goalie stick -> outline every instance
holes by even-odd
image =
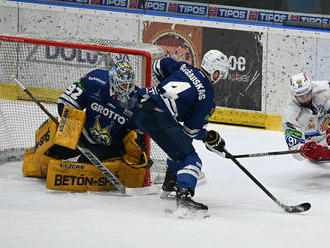
[[[297,213],[306,211],[310,209],[311,205],[310,203],[302,203],[298,205],[293,206],[289,206],[282,203],[256,179],[249,171],[238,162],[234,156],[230,154],[227,150],[224,149],[224,154],[225,152],[226,157],[230,158],[252,181],[270,197],[275,203],[287,212],[290,213]]]
[[[105,177],[109,180],[111,184],[123,194],[126,195],[139,195],[152,194],[157,193],[158,189],[154,186],[149,186],[138,188],[128,188],[123,185],[118,179],[115,175],[113,175],[109,169],[86,147],[79,143],[77,147],[78,150],[89,159],[91,163],[95,165]],[[42,110],[45,113],[49,116],[49,118],[57,124],[55,125],[60,125],[57,119],[42,105],[40,101],[36,99],[28,89],[26,89],[24,85],[13,75],[12,79]]]

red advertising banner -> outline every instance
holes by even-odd
[[[143,42],[147,42],[155,44],[161,46],[164,50],[164,56],[171,57],[178,61],[184,61],[195,66],[199,66],[201,62],[202,54],[202,28],[193,26],[182,25],[154,22],[146,22],[144,26],[143,35]]]

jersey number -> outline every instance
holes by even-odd
[[[82,93],[83,92],[81,88],[77,87],[77,85],[76,84],[72,84],[72,85],[68,87],[65,91],[66,94],[70,96],[73,100],[77,100],[78,98]]]
[[[164,96],[173,100],[175,100],[179,97],[178,94],[182,92],[191,87],[191,86],[189,83],[185,82],[176,81],[173,81],[169,82],[165,85],[162,87],[165,91]]]
[[[289,147],[291,147],[296,145],[300,142],[299,141],[298,139],[291,136],[292,135],[287,135],[289,136],[286,136],[286,141]]]

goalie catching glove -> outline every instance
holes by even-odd
[[[219,155],[223,157],[225,157],[224,149],[225,147],[225,142],[220,136],[218,132],[213,130],[209,130],[211,131],[208,131],[207,138],[204,140],[203,141],[207,149],[218,154]]]
[[[135,169],[145,168],[149,168],[152,166],[153,162],[141,148],[139,144],[137,143],[138,137],[136,132],[135,131],[131,131],[123,138],[123,143],[125,147],[126,153],[122,158],[125,163],[129,166]]]
[[[316,161],[317,160],[322,159],[326,159],[330,158],[330,151],[327,146],[323,146],[316,143],[317,142],[311,141],[313,142],[308,142],[304,144],[301,148],[301,150],[305,150],[301,152],[302,156],[303,156],[307,159]]]

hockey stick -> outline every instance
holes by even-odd
[[[236,155],[232,155],[232,157],[237,158],[255,157],[269,156],[278,155],[284,155],[289,154],[300,153],[306,151],[310,151],[310,149],[302,150],[303,149],[299,150],[288,150],[284,151],[268,152],[258,153],[246,154]],[[318,161],[326,161],[329,159],[322,159]]]
[[[224,150],[225,155],[233,161],[249,178],[261,189],[279,206],[287,212],[290,213],[297,213],[306,211],[310,209],[311,205],[311,204],[306,202],[295,206],[289,206],[282,203],[271,193],[244,167],[238,162],[234,156],[230,154],[227,150]]]
[[[317,160],[317,162],[323,162],[330,161],[330,158],[325,158]]]
[[[268,152],[260,153],[246,154],[236,155],[232,155],[233,158],[239,158],[256,157],[268,156],[279,155],[284,155],[289,154],[300,153],[309,150],[288,150],[286,151]],[[330,161],[330,159],[326,158],[317,160],[315,161],[321,162]],[[225,158],[231,158],[229,157],[225,156],[227,157]]]
[[[91,152],[88,148],[81,144],[78,144],[77,149],[85,156],[89,159],[91,163],[95,165],[106,178],[108,179],[111,184],[123,194],[128,195],[138,195],[151,194],[156,193],[157,188],[153,186],[149,186],[140,188],[128,188],[123,185],[118,179],[115,175],[113,175],[109,169]],[[23,84],[16,78],[13,76],[12,78],[16,83],[26,94],[30,96],[33,100],[43,111],[43,112],[47,114],[51,120],[55,122],[56,125],[60,125],[57,119],[42,105],[40,101],[35,98],[29,90],[25,88]]]
[[[306,150],[287,150],[285,151],[268,152],[258,153],[247,154],[235,155],[230,155],[234,158],[239,158],[256,157],[269,156],[278,155],[282,155],[298,153],[305,151]]]

